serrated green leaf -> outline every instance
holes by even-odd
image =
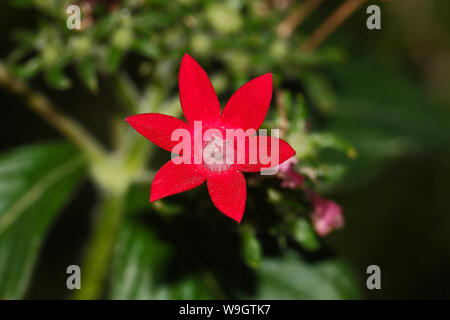
[[[49,143],[19,148],[0,156],[0,297],[7,299],[18,299],[23,297],[30,279],[35,261],[46,233],[62,207],[74,190],[82,175],[84,161],[70,145],[59,143]]]

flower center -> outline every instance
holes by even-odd
[[[210,140],[205,143],[203,150],[203,160],[205,164],[211,171],[220,172],[225,170],[230,167],[233,162],[233,153],[231,149],[232,145],[230,141],[223,140],[216,136],[212,136]]]

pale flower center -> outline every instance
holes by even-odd
[[[203,160],[205,164],[211,171],[220,172],[225,170],[230,167],[233,162],[232,142],[224,140],[214,135],[209,141],[205,143],[203,150]]]

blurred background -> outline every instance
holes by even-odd
[[[450,299],[450,202],[450,1],[438,0],[359,1],[355,0],[252,0],[102,1],[13,0],[0,3],[0,98],[3,114],[0,129],[0,298],[57,299],[86,298],[141,299],[253,298],[274,299]],[[284,138],[296,149],[298,161],[293,170],[305,177],[304,185],[288,188],[281,187],[282,178],[263,179],[247,173],[248,200],[241,226],[219,213],[211,203],[205,186],[149,204],[149,191],[154,172],[170,158],[168,153],[159,149],[124,124],[124,117],[141,112],[158,112],[182,117],[178,99],[178,67],[186,51],[207,71],[223,106],[235,90],[252,78],[271,71],[274,76],[274,97],[264,127],[284,129]],[[305,187],[341,205],[345,226],[322,237],[314,231],[314,206],[305,194]],[[84,294],[66,289],[66,267],[81,265]],[[381,267],[381,290],[366,289],[366,267],[375,264]],[[72,3],[81,7],[81,30],[68,30],[66,7]],[[366,8],[374,3],[381,8],[381,30],[368,30]],[[73,135],[64,120],[74,119],[100,148],[90,146],[83,135]]]

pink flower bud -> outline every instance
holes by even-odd
[[[314,193],[310,193],[310,199],[313,207],[312,220],[314,228],[320,236],[324,236],[336,229],[341,229],[344,225],[344,217],[342,212],[342,208],[335,202],[331,200],[325,199]]]
[[[304,180],[304,176],[298,173],[295,169],[295,165],[298,161],[295,157],[291,157],[291,158],[282,163],[278,168],[279,172],[279,177],[283,180],[281,184],[282,187],[286,188],[290,188],[292,189],[298,187],[302,184]]]

